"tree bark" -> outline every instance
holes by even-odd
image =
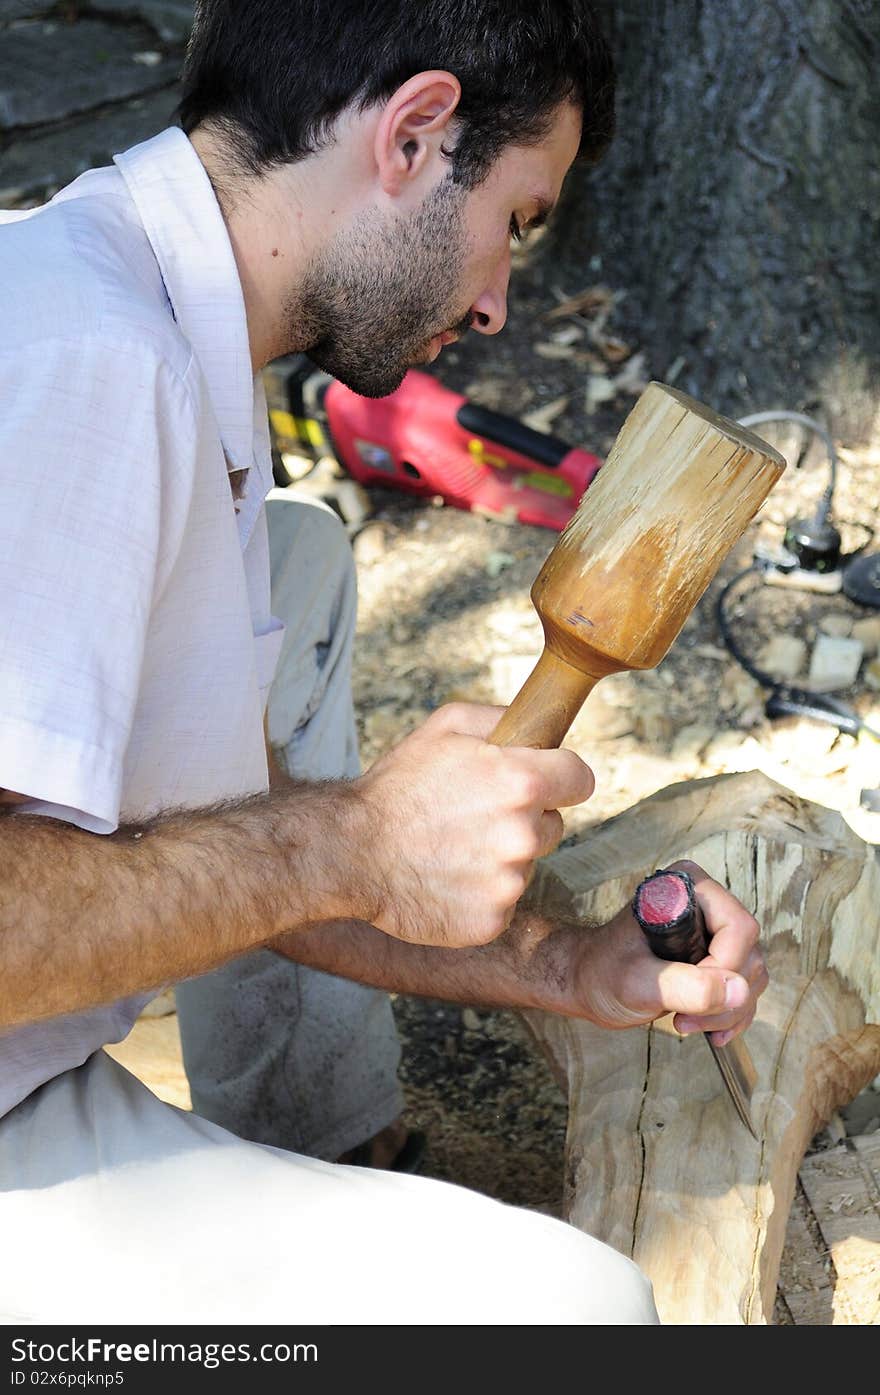
[[[611,150],[596,170],[574,175],[555,237],[545,239],[557,275],[561,255],[569,293],[599,280],[626,294],[617,317],[623,332],[647,349],[650,375],[675,385],[731,416],[783,407],[822,415],[838,439],[856,445],[875,423],[880,372],[880,160],[880,7],[872,0],[673,0],[598,0],[618,63],[617,133]]]

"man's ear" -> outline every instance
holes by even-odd
[[[375,135],[374,155],[381,184],[386,194],[400,194],[409,183],[420,177],[433,160],[444,159],[442,148],[451,144],[449,126],[460,100],[461,90],[458,79],[448,71],[432,70],[416,74],[394,92],[384,107]]]

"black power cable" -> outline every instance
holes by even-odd
[[[761,577],[777,565],[767,558],[756,558],[724,585],[716,600],[716,618],[722,638],[733,658],[762,688],[769,690],[765,702],[765,714],[771,718],[795,715],[835,726],[839,732],[858,738],[862,734],[880,742],[880,731],[868,724],[852,706],[832,696],[782,682],[749,658],[734,636],[727,609],[730,596],[750,576]],[[757,413],[740,419],[740,424],[749,428],[773,421],[788,421],[803,426],[822,440],[829,455],[830,479],[811,519],[797,519],[788,524],[785,534],[786,558],[792,569],[797,565],[819,572],[836,569],[840,563],[840,534],[831,522],[831,508],[837,477],[838,457],[829,433],[820,423],[802,413],[780,410]],[[862,804],[880,811],[880,790],[862,790]]]
[[[822,441],[828,454],[829,468],[829,482],[816,506],[813,516],[791,520],[786,527],[783,546],[791,556],[793,566],[795,562],[805,569],[823,573],[836,571],[840,565],[841,535],[831,520],[832,501],[837,481],[838,455],[830,434],[820,422],[800,412],[780,409],[760,412],[739,419],[740,424],[749,428],[772,422],[790,422],[803,427]],[[794,464],[799,469],[805,454],[803,450],[800,457]]]
[[[836,726],[840,732],[857,737],[862,732],[880,742],[880,731],[869,725],[853,707],[830,695],[819,693],[781,682],[768,672],[762,669],[747,656],[733,635],[727,611],[728,599],[741,582],[751,575],[759,577],[769,568],[765,562],[753,562],[739,572],[724,585],[716,601],[716,617],[720,632],[734,660],[763,688],[770,690],[765,703],[765,713],[770,718],[791,715],[798,715]]]

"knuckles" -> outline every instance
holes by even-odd
[[[466,705],[460,702],[451,702],[442,705],[427,717],[422,728],[438,728],[450,731],[458,731],[465,724],[468,711]]]
[[[569,777],[571,784],[572,792],[578,796],[573,802],[578,803],[583,802],[592,797],[595,790],[595,775],[591,768],[579,757],[574,752],[566,751],[561,754],[571,757]]]
[[[419,731],[427,732],[432,736],[442,734],[471,736],[486,739],[488,732],[499,720],[503,709],[484,705],[471,704],[459,701],[454,701],[442,705],[426,718]]]
[[[515,865],[532,862],[540,856],[542,845],[538,832],[531,823],[523,820],[516,822],[503,838],[501,855],[506,862]],[[502,828],[502,836],[506,833]]]
[[[688,1015],[698,1017],[714,1015],[724,1010],[724,988],[723,981],[712,976],[702,975],[698,981],[691,986],[691,1004]]]
[[[510,786],[511,797],[515,807],[523,809],[531,809],[537,807],[543,807],[542,801],[545,793],[545,782],[537,770],[530,768],[518,768],[513,773]]]
[[[742,932],[747,939],[750,945],[755,946],[758,942],[760,938],[761,928],[759,923],[755,917],[750,914],[746,913],[742,920],[741,925]]]
[[[397,855],[385,858],[391,905],[412,899],[413,881],[419,881],[418,897],[423,925],[417,942],[450,946],[487,945],[506,930],[515,907],[529,886],[537,860],[563,838],[564,820],[555,805],[577,803],[592,794],[595,780],[588,766],[573,751],[537,751],[530,748],[496,746],[482,734],[500,714],[493,708],[448,702],[361,777],[361,789],[371,805],[395,809],[397,834],[392,840]],[[392,914],[393,934],[402,939],[413,934],[412,921]]]

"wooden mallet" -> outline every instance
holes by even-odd
[[[755,434],[673,388],[652,381],[629,413],[607,458],[548,557],[532,587],[531,598],[543,625],[545,646],[537,665],[491,735],[494,744],[551,748],[560,744],[597,680],[616,671],[653,668],[662,660],[719,567],[785,468],[784,458]]]
[[[758,436],[677,390],[652,381],[627,417],[608,457],[546,561],[530,592],[543,626],[545,645],[535,668],[489,738],[496,744],[549,748],[559,746],[596,682],[613,671],[653,668],[662,660],[719,567],[785,469],[785,459]],[[747,1109],[755,1070],[740,1038],[713,1050],[729,1091],[746,1126],[752,1128]],[[704,947],[697,954],[669,953],[664,957],[701,959]]]

